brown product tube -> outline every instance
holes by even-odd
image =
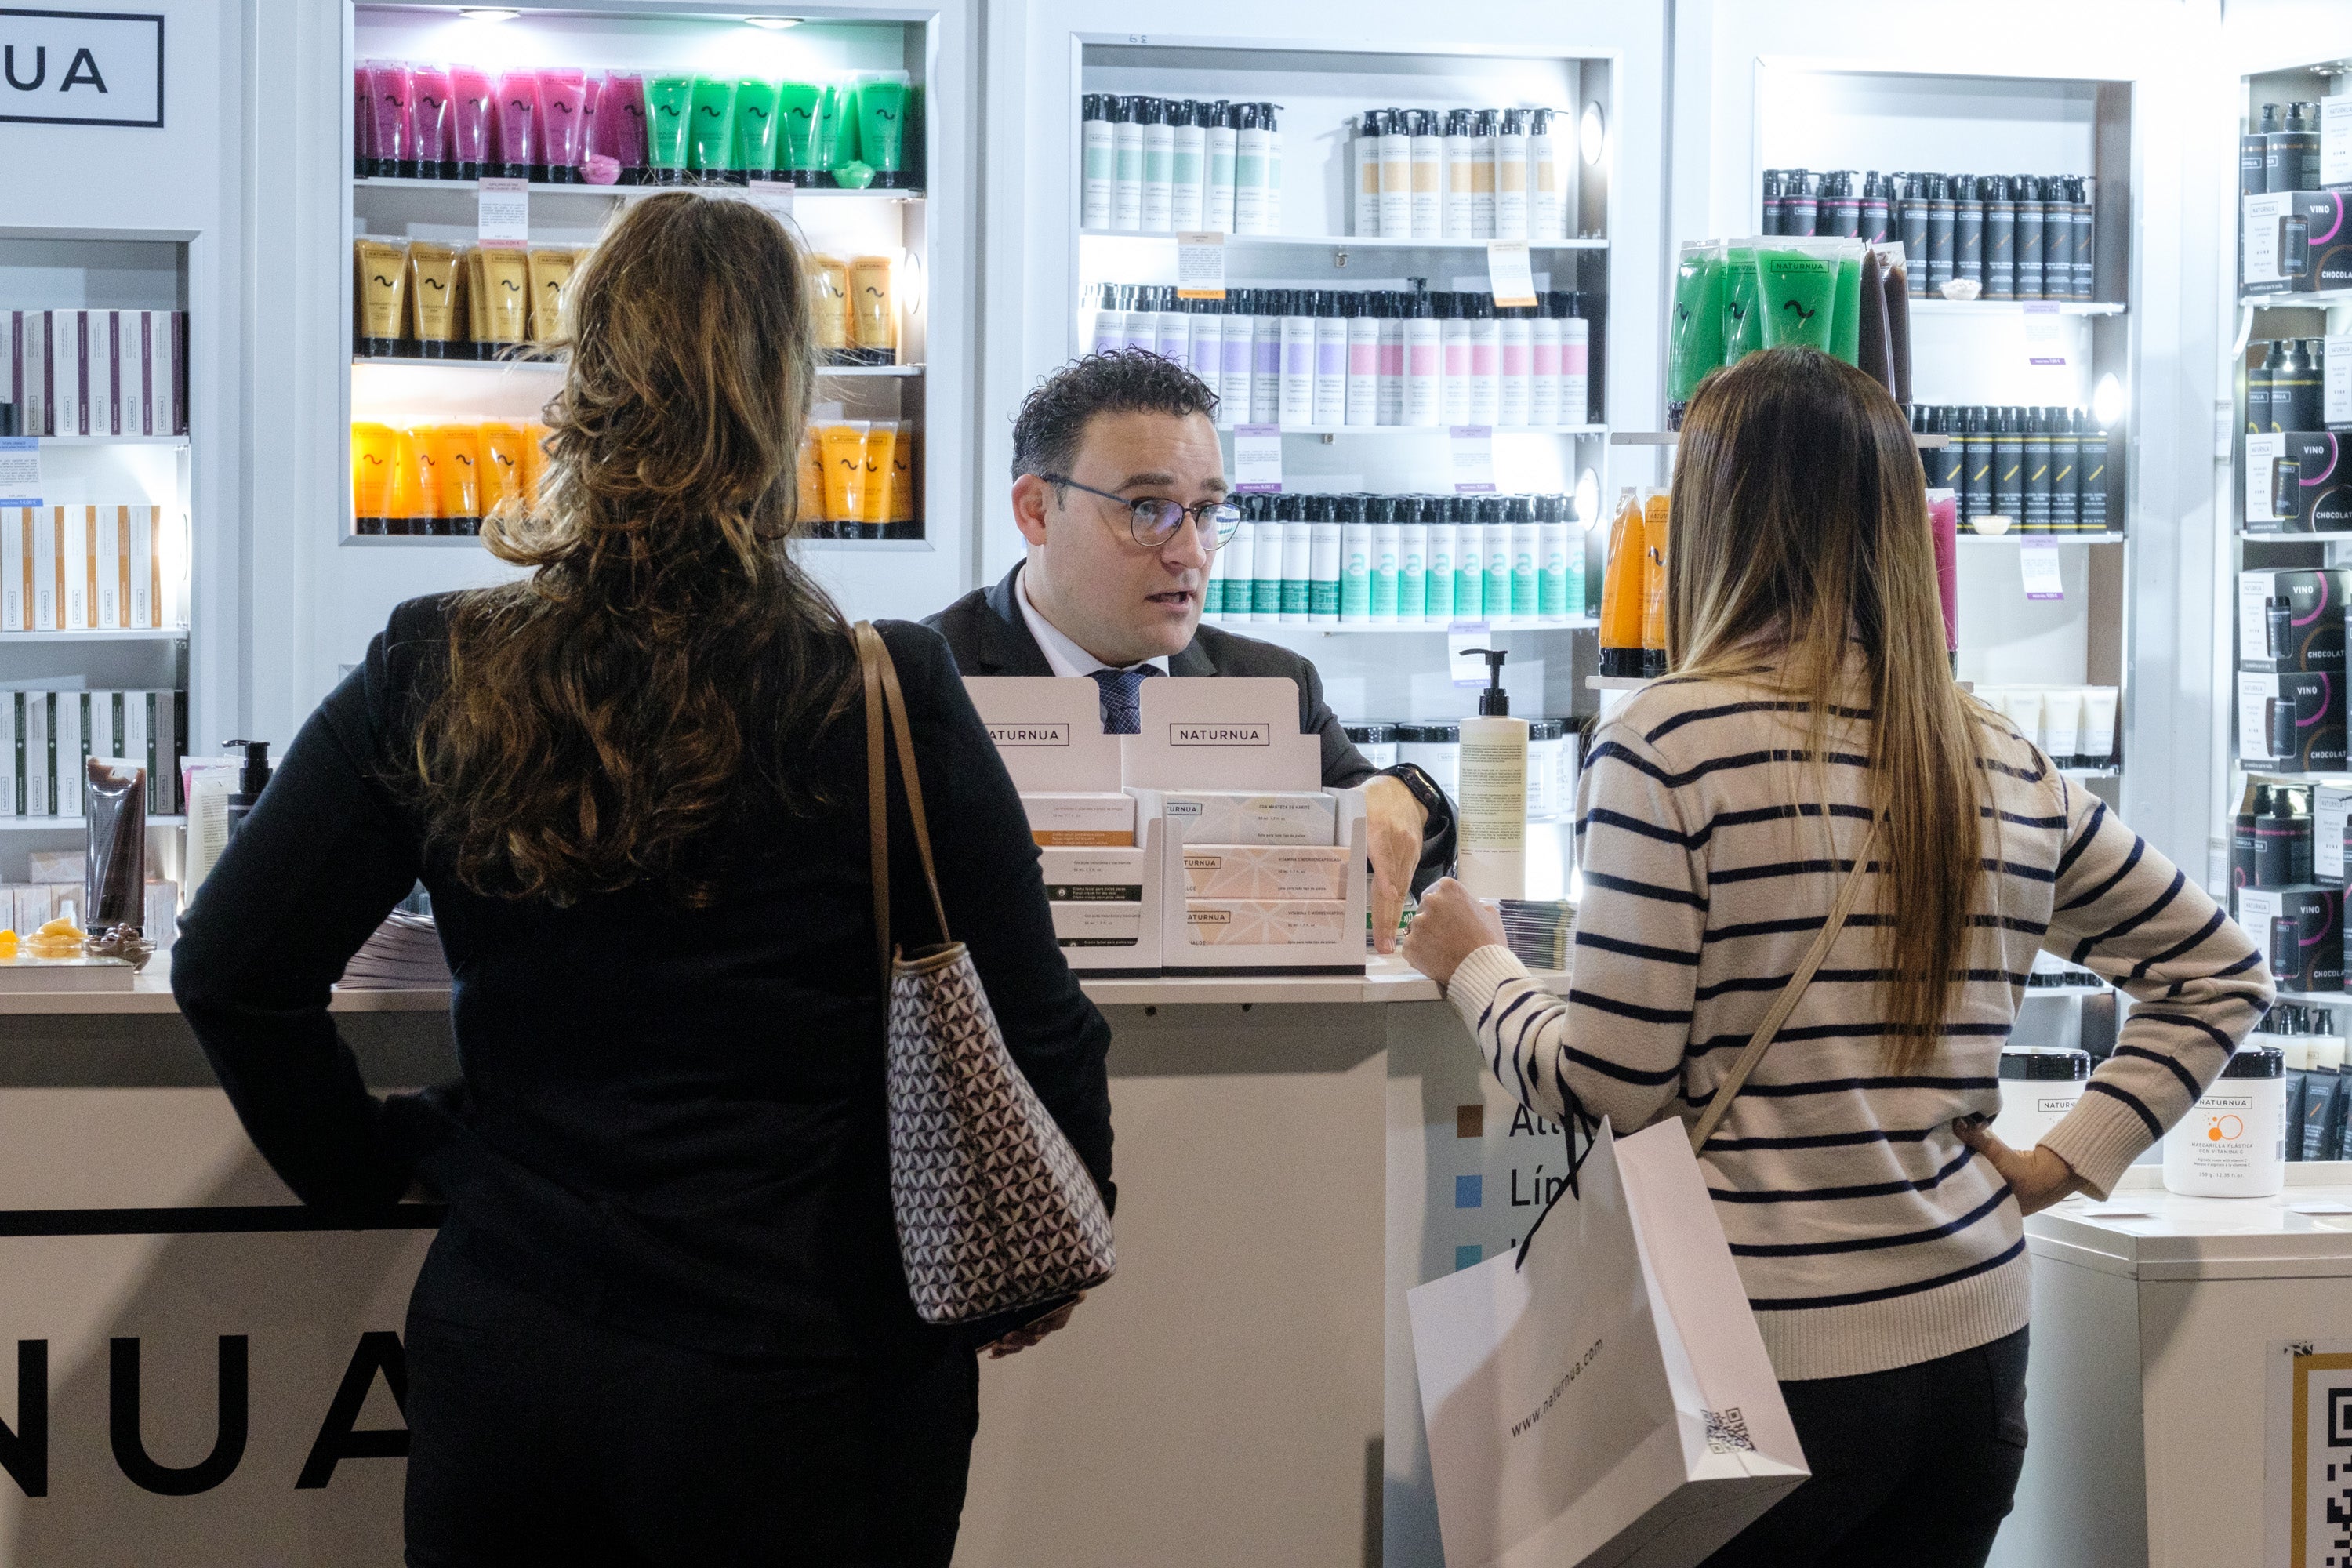
[[[534,248],[530,251],[528,263],[530,286],[530,334],[533,342],[543,343],[556,342],[561,331],[561,308],[562,293],[579,257],[571,249]]]
[[[466,318],[471,341],[470,357],[480,358],[490,357],[490,330],[488,313],[488,295],[482,251],[478,247],[470,247],[465,252],[461,270],[466,280],[465,301]]]
[[[1893,373],[1895,401],[1906,405],[1912,401],[1912,365],[1908,301],[1908,259],[1900,245],[1881,247],[1883,264],[1882,289],[1885,303],[1888,353]]]
[[[410,270],[408,281],[418,350],[422,358],[436,359],[461,357],[454,352],[460,339],[460,252],[452,246],[415,240],[407,247]]]
[[[849,346],[849,280],[847,266],[836,258],[820,254],[810,258],[808,274],[813,293],[815,332],[818,347],[836,362],[846,356]]]
[[[1893,395],[1894,383],[1878,258],[1874,247],[1865,246],[1861,261],[1857,347],[1857,366]]]
[[[1644,674],[1653,677],[1666,674],[1665,623],[1669,510],[1670,494],[1666,489],[1654,489],[1645,496],[1643,511],[1643,594],[1642,640]]]
[[[483,279],[488,297],[484,307],[493,354],[527,341],[530,291],[529,258],[520,249],[486,247],[480,251]]]
[[[85,879],[85,930],[96,936],[119,924],[143,929],[146,840],[145,769],[122,760],[92,754],[86,763],[85,813],[87,820]]]
[[[407,247],[404,243],[362,238],[354,243],[355,296],[361,319],[357,353],[365,357],[392,357],[402,353],[406,331]]]
[[[1646,582],[1643,562],[1643,520],[1637,491],[1629,486],[1622,493],[1619,510],[1612,527],[1605,563],[1600,636],[1600,674],[1612,678],[1639,678],[1643,672],[1643,610]]]
[[[892,267],[888,257],[861,255],[851,263],[848,275],[850,293],[852,339],[860,357],[872,363],[889,363],[894,355],[896,315],[892,287]]]

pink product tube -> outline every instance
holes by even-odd
[[[516,70],[499,75],[493,118],[492,174],[508,178],[544,179],[544,162],[535,125],[538,116],[538,83],[536,72]]]
[[[353,142],[354,173],[357,177],[367,177],[376,174],[373,142],[373,117],[372,111],[372,92],[368,68],[363,64],[354,68],[354,113]]]
[[[419,66],[412,68],[412,115],[415,152],[419,174],[425,178],[455,178],[455,161],[451,139],[451,75],[445,68]]]
[[[379,174],[415,177],[417,172],[413,139],[412,79],[408,66],[399,62],[374,62],[369,68],[376,168]]]
[[[580,144],[581,162],[584,164],[589,156],[602,151],[598,143],[597,118],[603,102],[603,79],[599,74],[585,77],[583,103]]]
[[[451,153],[457,163],[455,178],[470,181],[482,177],[488,163],[493,90],[488,75],[477,68],[457,64],[450,68],[452,98]]]
[[[646,106],[643,75],[637,72],[607,71],[598,102],[595,150],[611,157],[620,165],[622,184],[640,184],[647,160]]]
[[[553,183],[580,183],[579,167],[587,150],[583,135],[585,91],[584,72],[576,67],[541,69],[537,74],[541,139],[540,161],[547,166],[544,178]]]
[[[1948,652],[1958,652],[1957,552],[1958,500],[1955,492],[1948,489],[1929,489],[1927,493],[1943,617],[1947,631]]]

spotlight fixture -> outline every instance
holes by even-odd
[[[507,7],[483,6],[459,6],[460,16],[478,21],[501,22],[515,19],[520,14],[517,9]]]
[[[742,18],[746,25],[770,31],[779,31],[797,26],[802,18],[771,16],[755,16]]]
[[[1588,165],[1596,165],[1602,160],[1606,148],[1606,129],[1600,105],[1589,102],[1580,119],[1579,145],[1583,162]]]

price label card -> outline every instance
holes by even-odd
[[[515,178],[482,178],[478,184],[478,242],[486,247],[525,248],[529,243],[529,185],[527,180]]]
[[[2055,302],[2029,302],[2024,305],[2024,337],[2027,363],[2030,366],[2064,367],[2069,362],[2060,308]]]
[[[2352,96],[2336,95],[2320,100],[2320,184],[2330,188],[2352,183]]]
[[[1537,303],[1529,247],[1525,240],[1489,242],[1487,246],[1488,273],[1494,301],[1497,307],[1533,307]]]
[[[1450,458],[1455,494],[1492,494],[1496,489],[1493,455],[1493,430],[1486,426],[1454,426],[1449,428]]]
[[[1234,426],[1234,490],[1240,493],[1279,493],[1283,487],[1281,427],[1274,425],[1248,425]]]
[[[1484,689],[1490,682],[1487,668],[1483,658],[1474,655],[1471,650],[1492,647],[1487,621],[1457,621],[1449,626],[1447,637],[1448,663],[1453,686],[1459,688]]]
[[[0,437],[0,507],[27,507],[42,505],[41,459],[38,437]]]
[[[1178,297],[1183,300],[1223,300],[1225,296],[1225,259],[1223,233],[1185,233],[1178,235],[1177,262]]]
[[[2063,599],[2058,549],[2054,543],[2025,542],[2019,547],[2025,596],[2030,600],[2056,601]]]

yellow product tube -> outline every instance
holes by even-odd
[[[509,500],[520,502],[524,495],[523,464],[525,445],[523,430],[513,423],[488,422],[477,427],[481,516],[488,517]]]
[[[404,426],[396,431],[390,503],[385,531],[394,535],[431,534],[436,500],[430,485],[428,461],[422,431]]]
[[[355,533],[381,535],[387,532],[392,503],[397,443],[395,432],[388,426],[373,423],[353,423],[352,429],[352,496]]]
[[[532,342],[542,343],[556,342],[561,332],[561,309],[563,291],[576,265],[579,253],[570,249],[534,247],[527,254],[530,287],[530,335]]]
[[[488,313],[488,296],[484,262],[484,252],[478,247],[469,247],[463,253],[461,271],[465,279],[465,310],[471,347],[468,357],[478,358],[489,357],[490,332]]]
[[[817,347],[836,363],[846,356],[849,345],[848,266],[835,258],[821,254],[810,258],[809,275]]]
[[[831,421],[820,427],[819,437],[824,468],[826,512],[836,522],[855,526],[863,515],[865,484],[864,450],[867,428],[866,421]]]
[[[405,310],[408,257],[404,242],[362,238],[354,243],[355,301],[360,319],[356,353],[364,357],[394,357],[402,354],[406,332]]]
[[[1643,512],[1636,489],[1625,488],[1611,531],[1605,563],[1600,635],[1600,674],[1612,679],[1638,678],[1643,674],[1642,616],[1645,586]]]
[[[459,311],[461,303],[460,253],[455,247],[416,240],[408,246],[409,286],[418,353],[425,360],[467,357],[458,352],[465,335]]]
[[[1644,593],[1642,627],[1644,675],[1654,677],[1666,674],[1665,621],[1670,493],[1662,488],[1648,490],[1643,504],[1643,541]]]
[[[911,523],[917,520],[913,465],[914,426],[912,421],[900,421],[898,426],[892,453],[892,481],[887,521],[893,523]]]
[[[541,499],[543,478],[548,461],[544,442],[551,433],[549,426],[532,421],[522,426],[521,469],[524,503],[527,509],[536,510]]]
[[[889,421],[872,421],[864,443],[864,495],[859,521],[873,527],[867,537],[879,537],[882,524],[890,517],[895,479],[894,460],[898,434],[897,423]]]
[[[817,427],[812,424],[804,431],[798,455],[796,490],[796,521],[803,523],[822,523],[830,521],[825,500],[824,472]]]
[[[486,294],[485,313],[491,358],[509,346],[522,344],[528,337],[530,299],[530,265],[527,254],[520,249],[487,247],[479,252]]]
[[[860,256],[851,263],[848,273],[853,344],[863,363],[887,364],[894,359],[896,316],[892,288],[893,265],[886,256]]]
[[[459,535],[478,534],[483,509],[478,437],[471,425],[446,425],[433,427],[425,433],[426,447],[435,482],[436,532]]]

